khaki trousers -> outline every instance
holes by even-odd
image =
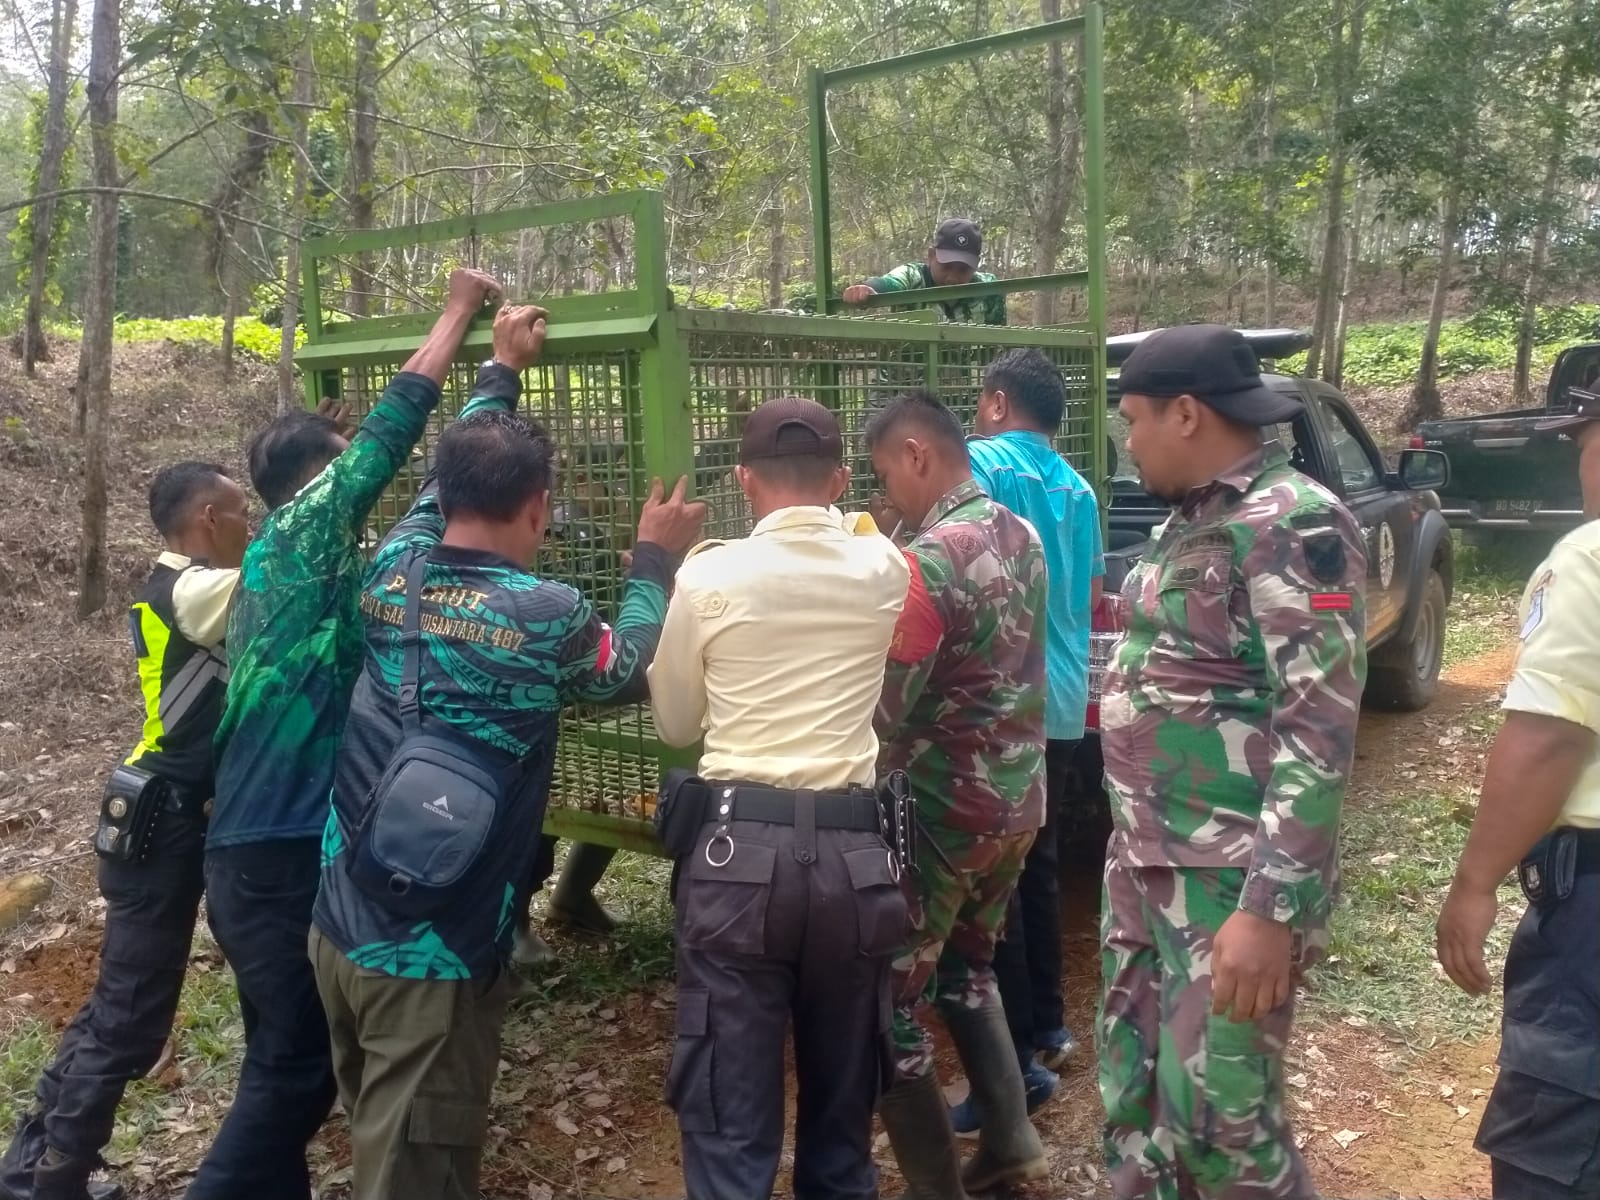
[[[400,978],[358,967],[313,926],[309,938],[309,951],[329,1025],[339,1094],[348,1115],[353,1154],[353,1200],[479,1200],[479,1174],[492,1088],[498,1068],[501,1026],[512,984],[504,971],[494,980],[447,981]]]

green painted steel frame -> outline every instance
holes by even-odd
[[[817,304],[821,314],[835,313],[841,302],[835,295],[828,160],[826,104],[829,89],[874,79],[892,77],[992,53],[1020,49],[1073,38],[1081,39],[1085,99],[1083,152],[1085,185],[1086,267],[1080,272],[1057,273],[919,292],[918,299],[932,301],[1083,285],[1087,293],[1087,330],[1103,342],[1105,324],[1104,231],[1104,195],[1103,12],[1099,3],[1088,3],[1082,15],[880,60],[835,69],[812,68],[809,79],[811,182],[814,233],[813,250]],[[872,303],[891,305],[900,297],[880,297]],[[1099,372],[1103,376],[1103,354],[1100,350]]]

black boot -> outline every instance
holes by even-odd
[[[125,1193],[119,1185],[103,1182],[90,1182],[90,1176],[102,1164],[98,1156],[85,1157],[69,1155],[52,1147],[46,1149],[35,1169],[32,1188],[32,1200],[123,1200]]]
[[[34,1170],[45,1150],[46,1143],[42,1110],[36,1107],[30,1110],[22,1117],[15,1135],[0,1162],[0,1200],[30,1200],[32,1194]]]
[[[940,1008],[971,1086],[974,1104],[982,1119],[978,1154],[968,1161],[961,1180],[969,1192],[980,1193],[1041,1178],[1049,1172],[1044,1147],[1028,1118],[1026,1097],[1021,1073],[1002,1007],[996,1002],[976,1010],[953,1005]]]
[[[549,902],[549,919],[556,924],[599,935],[608,935],[615,930],[616,922],[594,897],[592,891],[616,854],[614,848],[578,842],[572,844]]]
[[[900,1200],[969,1200],[962,1184],[960,1158],[945,1101],[935,1075],[931,1074],[895,1084],[880,1100],[879,1113],[907,1188]]]

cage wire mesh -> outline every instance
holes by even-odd
[[[744,418],[766,399],[794,393],[815,399],[839,414],[853,479],[842,506],[863,508],[875,485],[862,433],[871,409],[909,388],[931,388],[970,428],[985,368],[1009,343],[975,326],[935,333],[927,324],[844,318],[741,322],[738,315],[704,310],[679,311],[693,444],[694,493],[710,506],[705,536],[728,539],[746,536],[754,520],[733,474]],[[666,448],[645,444],[648,406],[679,402],[677,397],[646,395],[640,350],[624,349],[552,353],[525,374],[521,410],[544,424],[558,452],[550,531],[536,571],[582,591],[609,621],[617,616],[625,573],[620,554],[633,543],[639,507]],[[646,826],[656,799],[658,747],[646,705],[617,709],[571,708],[563,715],[546,828],[567,836],[582,836],[585,825],[568,820],[579,812]],[[373,545],[410,505],[431,468],[435,439],[469,400],[477,368],[462,362],[454,367],[421,441],[372,512],[366,538]],[[1088,476],[1093,462],[1092,351],[1059,331],[1040,330],[1034,343],[1062,367],[1070,401],[1058,446]],[[342,393],[364,415],[398,369],[393,365],[345,365],[339,370]],[[804,332],[773,332],[790,324]]]

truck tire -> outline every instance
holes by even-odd
[[[1442,663],[1447,604],[1445,585],[1438,570],[1430,569],[1421,597],[1421,604],[1412,638],[1407,642],[1391,641],[1374,652],[1369,665],[1369,676],[1364,699],[1373,707],[1396,711],[1420,711],[1431,703],[1436,693]]]

